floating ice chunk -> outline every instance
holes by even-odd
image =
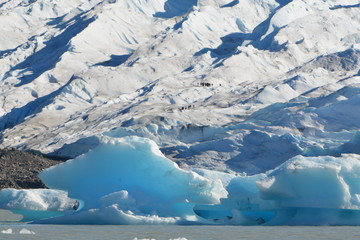
[[[10,227],[9,229],[3,230],[0,232],[3,234],[12,234],[13,232],[13,231]]]
[[[100,224],[145,224],[174,223],[180,220],[193,221],[199,221],[192,208],[196,204],[215,204],[220,202],[220,198],[226,197],[227,193],[220,180],[209,180],[191,171],[182,170],[172,161],[164,157],[154,142],[147,139],[136,137],[117,138],[103,137],[102,142],[98,147],[86,154],[75,159],[50,168],[41,173],[40,177],[48,187],[63,190],[67,190],[70,197],[77,199],[81,202],[79,210],[74,214],[55,219],[49,220],[50,222]]]
[[[25,228],[24,228],[20,230],[19,233],[20,234],[30,234],[35,235],[35,232],[27,229]]]
[[[195,205],[194,210],[198,215],[220,224],[257,225],[261,224],[270,225],[360,225],[360,189],[359,185],[360,175],[360,155],[351,154],[338,157],[323,156],[319,157],[311,157],[297,156],[291,159],[265,174],[260,174],[252,176],[239,176],[232,179],[226,187],[229,194],[226,198],[221,199],[221,204],[215,205]]]
[[[142,238],[140,239],[136,237],[132,240],[155,240],[157,239],[149,238]]]
[[[24,189],[20,190],[14,189],[2,189],[0,192],[0,208],[9,210],[16,214],[19,214],[23,216],[22,221],[28,221],[62,215],[64,211],[72,209],[76,201],[68,198],[67,193],[68,192],[48,189]]]
[[[276,214],[265,224],[272,225],[360,225],[360,204],[359,200],[360,188],[358,184],[360,177],[360,155],[351,154],[338,157],[308,157],[298,156],[291,159],[268,173],[267,177],[261,180],[257,181],[260,196],[258,209],[263,210],[271,210]]]
[[[67,193],[68,192],[49,189],[24,189],[20,190],[16,189],[2,189],[0,192],[0,208],[4,209],[13,210],[23,210],[46,211],[63,211],[72,208],[75,201],[68,198]]]
[[[298,156],[281,165],[275,169],[264,179],[257,182],[262,199],[275,201],[281,207],[327,208],[346,209],[360,209],[360,203],[357,196],[360,194],[360,187],[357,185],[360,178],[360,155],[343,155],[339,158],[327,156],[321,157],[308,157]]]

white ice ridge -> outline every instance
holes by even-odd
[[[98,147],[84,155],[43,171],[40,176],[48,187],[68,192],[69,197],[76,199],[81,203],[77,211],[64,211],[63,216],[35,220],[34,223],[58,224],[204,224],[260,225],[360,225],[360,188],[358,184],[360,176],[360,156],[355,154],[343,155],[339,157],[310,157],[296,156],[270,171],[252,176],[243,176],[198,169],[194,171],[180,169],[175,163],[164,157],[155,143],[148,139],[136,137],[117,138],[103,137]],[[25,210],[29,205],[23,204]],[[6,190],[10,192],[17,190]]]

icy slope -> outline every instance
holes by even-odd
[[[1,147],[12,147],[37,150],[52,155],[74,158],[99,144],[98,135],[103,134],[119,137],[133,135],[148,137],[156,142],[164,153],[183,167],[199,167],[219,170],[258,173],[272,168],[296,155],[313,156],[325,155],[338,156],[342,153],[359,153],[359,115],[360,7],[357,1],[266,0],[222,1],[202,0],[157,0],[123,1],[115,0],[93,1],[11,1],[0,1],[0,29],[2,37],[0,41],[0,111]]]

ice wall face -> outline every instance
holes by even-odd
[[[287,161],[274,169],[264,173],[250,176],[225,173],[199,169],[192,171],[181,170],[175,163],[163,156],[153,141],[139,137],[114,138],[104,137],[98,147],[83,156],[43,171],[40,176],[49,187],[66,191],[50,190],[34,190],[22,191],[9,189],[0,191],[2,198],[1,207],[27,216],[26,220],[35,220],[34,223],[55,224],[182,224],[271,225],[360,225],[360,202],[359,198],[360,158],[355,154],[349,154],[338,157],[309,157],[297,156]],[[30,215],[27,210],[36,214]]]

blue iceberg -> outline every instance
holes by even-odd
[[[89,153],[41,172],[40,177],[49,188],[67,191],[70,198],[77,199],[80,204],[78,210],[74,213],[61,217],[42,220],[37,223],[82,224],[142,224],[193,223],[201,222],[201,218],[194,213],[193,209],[196,204],[215,204],[220,203],[220,198],[226,197],[227,193],[220,180],[210,180],[194,172],[181,169],[173,162],[165,157],[153,141],[143,138],[135,137],[117,138],[103,137],[99,146]]]

